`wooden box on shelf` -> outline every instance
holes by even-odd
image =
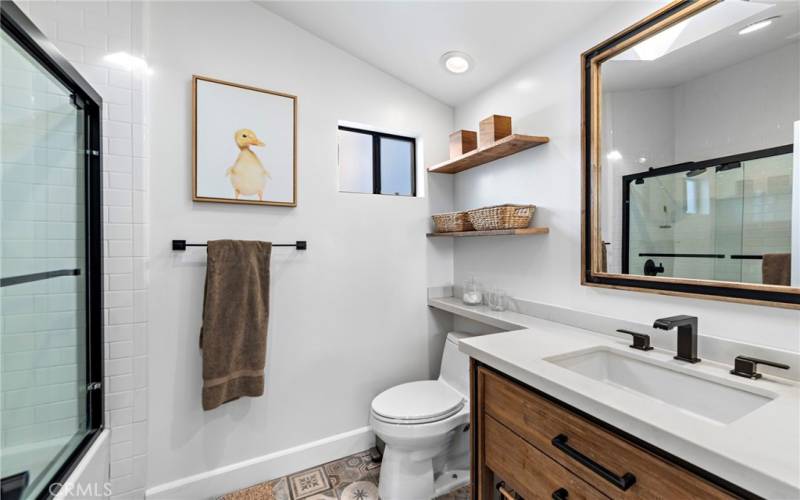
[[[451,160],[476,149],[477,147],[477,134],[475,131],[465,130],[459,130],[450,134],[449,139],[449,157]]]
[[[505,137],[509,136],[512,132],[511,117],[499,115],[492,115],[480,121],[479,128],[479,136],[478,145],[481,149],[486,147]]]

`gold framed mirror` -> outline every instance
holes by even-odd
[[[800,309],[800,3],[770,0],[677,0],[582,54],[582,281],[585,285]]]

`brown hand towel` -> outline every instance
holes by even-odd
[[[271,242],[218,240],[208,242],[207,257],[207,269],[202,326],[200,338],[203,360],[203,379],[202,400],[203,410],[210,410],[242,396],[259,396],[263,394],[268,320],[269,284],[269,265],[271,253]]]
[[[763,284],[780,285],[789,286],[791,279],[791,253],[773,253],[763,255],[762,266],[762,278]]]

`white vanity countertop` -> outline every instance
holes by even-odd
[[[644,352],[629,349],[630,342],[602,334],[513,312],[493,312],[484,306],[470,307],[453,298],[429,299],[430,306],[500,328],[515,330],[460,340],[460,351],[520,381],[753,493],[771,499],[800,499],[800,383],[767,375],[756,381],[729,374],[730,366],[706,360],[694,365],[674,360],[674,352],[661,349]],[[604,348],[666,364],[683,373],[709,376],[726,384],[776,396],[773,400],[729,424],[722,424],[649,397],[583,376],[544,359],[591,348]]]

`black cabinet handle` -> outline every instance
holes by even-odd
[[[620,477],[575,449],[568,445],[568,438],[565,434],[560,434],[553,438],[551,442],[554,446],[612,484],[623,491],[627,490],[636,482],[636,478],[632,473],[626,472]]]
[[[569,496],[568,490],[564,488],[559,488],[559,489],[552,493],[552,500],[567,500]]]

